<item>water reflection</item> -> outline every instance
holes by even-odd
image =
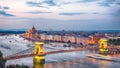
[[[56,62],[51,62],[44,64],[34,64],[34,68],[113,68],[115,65],[116,67],[115,68],[119,68],[120,67],[119,63],[115,63],[110,61],[100,60],[99,60],[92,58],[83,58],[79,59],[67,60],[64,61]],[[116,66],[116,65],[117,65],[118,66]]]
[[[87,54],[94,53],[95,55],[96,51],[79,51],[81,52],[76,52],[62,53],[55,54],[49,55],[46,56],[46,63],[45,68],[115,68],[113,67],[118,68],[120,68],[120,67],[119,63],[111,62],[112,61],[100,60],[92,58],[90,58],[86,57]]]
[[[51,68],[113,68],[115,65],[116,67],[115,68],[119,68],[120,67],[119,63],[111,62],[112,61],[100,60],[92,58],[84,57],[86,58],[82,58],[70,60],[65,60],[56,62],[46,63],[46,67],[47,66],[46,68],[48,68],[48,67]]]
[[[46,68],[45,65],[45,64],[34,63],[34,68]]]
[[[90,62],[94,64],[96,63],[96,59],[90,58],[88,58],[88,61],[92,61]]]
[[[98,61],[99,67],[102,68],[109,68],[107,66],[109,65],[109,61]]]
[[[62,63],[58,62],[57,63],[57,68],[62,68]]]
[[[46,68],[53,68],[53,67],[52,63],[50,63],[46,65]]]
[[[66,68],[70,68],[70,61],[67,61],[66,59],[65,64]]]
[[[80,61],[78,60],[71,60],[69,61],[67,60],[63,62],[59,62],[49,63],[46,64],[46,68],[48,67],[51,68],[79,68],[77,67],[85,68],[81,66],[81,62],[82,63],[85,61],[80,59]]]

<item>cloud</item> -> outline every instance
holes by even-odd
[[[10,14],[5,11],[6,10],[11,9],[9,7],[5,6],[0,6],[0,15],[7,16],[15,16],[11,14]]]
[[[115,13],[110,13],[110,15],[116,16],[120,16],[120,9],[114,12]]]
[[[119,21],[108,20],[102,19],[104,20],[59,20],[51,19],[35,18],[36,19],[32,18],[18,18],[20,19],[13,17],[15,18],[10,18],[10,20],[6,20],[6,18],[0,19],[1,20],[5,20],[7,21],[2,21],[5,23],[1,23],[0,28],[3,29],[22,29],[22,28],[26,29],[30,28],[34,25],[38,30],[51,30],[49,29],[58,30],[64,30],[62,29],[67,30],[120,30],[119,23],[120,19]]]
[[[47,8],[49,7],[41,6],[41,3],[33,2],[30,1],[26,3],[28,4],[28,5],[32,7],[38,7]]]
[[[56,2],[55,4],[54,0],[46,0],[40,3],[45,3],[49,5],[50,6],[56,6]]]
[[[3,4],[10,7],[11,8],[7,10],[7,13],[11,13],[15,15],[17,17],[34,18],[44,18],[51,19],[68,20],[76,20],[80,19],[79,20],[83,19],[87,20],[88,19],[103,19],[103,18],[107,19],[111,19],[112,15],[108,15],[115,12],[111,9],[116,9],[116,11],[119,7],[120,6],[116,4],[120,2],[119,0],[113,1],[115,0],[26,0],[14,1],[10,0],[13,2],[7,1],[6,0]],[[111,7],[107,7],[101,6],[103,4],[108,4],[106,5]],[[114,15],[113,17],[115,17]],[[116,17],[118,17],[117,15]]]
[[[47,6],[59,6],[67,4],[79,3],[88,2],[93,2],[98,0],[43,0],[37,1],[31,0],[33,1],[28,1],[27,4],[31,6],[40,7],[40,6],[43,7],[42,5],[44,5],[44,7]]]
[[[48,13],[52,13],[53,12],[48,12],[36,11],[31,11],[33,12],[28,12],[26,13],[38,14]]]
[[[9,9],[9,7],[3,7],[3,9]]]
[[[56,6],[56,2],[55,4],[54,0],[44,0],[39,2],[33,1],[28,1],[27,4],[31,6],[37,7],[41,7],[46,8],[49,6]]]
[[[0,6],[0,9],[9,9],[9,7],[5,6]]]
[[[120,3],[115,3],[118,5],[120,5]]]
[[[14,16],[14,15],[7,13],[4,11],[0,11],[0,15],[7,16]]]
[[[99,2],[100,6],[110,7],[111,5],[112,4],[116,1],[114,0],[104,0],[104,1],[100,3]]]
[[[87,14],[85,13],[59,13],[59,15],[65,15],[69,16],[78,15]]]
[[[79,2],[92,2],[97,1],[99,0],[79,0]]]
[[[98,14],[100,13],[94,12],[91,14]]]

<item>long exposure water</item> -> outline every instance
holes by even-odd
[[[115,62],[111,61],[103,60],[92,58],[86,57],[87,54],[91,54],[96,52],[93,51],[75,51],[77,52],[62,53],[47,55],[46,55],[45,59],[46,57],[46,68],[120,68],[120,62]],[[46,49],[49,50],[54,50],[52,49]]]
[[[87,57],[85,56],[91,52],[83,51],[81,52],[72,52],[70,53],[56,54],[46,56],[46,60],[47,64],[46,62],[46,68],[115,68],[113,67],[117,68],[120,68],[120,62],[115,62],[103,60],[96,59]]]
[[[94,54],[97,52],[92,51],[88,51],[84,50],[86,51],[77,51],[71,52],[59,53],[47,55],[45,57],[46,62],[45,64],[45,68],[120,68],[120,62],[116,62],[104,60],[96,59],[87,57],[86,55],[90,54]],[[26,58],[25,58],[13,60],[9,60],[7,63],[8,65],[11,64],[20,64],[29,65],[31,67],[35,66],[33,64],[33,57],[28,58],[30,57]],[[64,49],[70,49],[68,48],[58,47],[54,47],[47,44],[44,45],[47,46],[51,47],[50,48],[46,48],[45,46],[45,51],[47,52],[48,51],[54,51]],[[14,63],[15,62],[17,63]]]

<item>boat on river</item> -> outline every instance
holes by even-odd
[[[117,60],[117,58],[109,56],[110,55],[106,55],[94,54],[87,54],[89,55],[85,55],[88,57],[98,59],[102,60],[115,61]]]

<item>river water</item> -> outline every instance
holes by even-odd
[[[45,68],[120,68],[120,62],[117,62],[102,60],[92,58],[86,57],[86,55],[91,54],[96,54],[96,52],[94,51],[75,51],[73,52],[69,52],[61,53],[46,55],[45,58],[46,61]],[[29,65],[31,67],[33,67],[33,57],[29,57],[31,58],[25,58],[13,60],[8,61],[7,63],[8,65],[11,64],[18,64],[22,65],[20,64]],[[44,46],[48,46],[51,48],[47,48],[45,47],[45,51],[47,52],[48,51],[54,51],[62,49],[70,49],[68,48],[58,47],[54,47],[47,44],[48,45],[44,44],[46,45]],[[119,56],[118,58],[120,58]]]
[[[46,68],[120,68],[120,62],[115,62],[103,60],[96,59],[87,57],[85,56],[90,52],[83,51],[81,52],[72,52],[70,53],[56,54],[46,56]]]
[[[61,53],[48,55],[44,58],[46,58],[46,68],[120,68],[120,62],[116,62],[104,60],[97,59],[86,57],[87,54],[95,54],[95,52],[91,51],[77,51],[75,52]]]

